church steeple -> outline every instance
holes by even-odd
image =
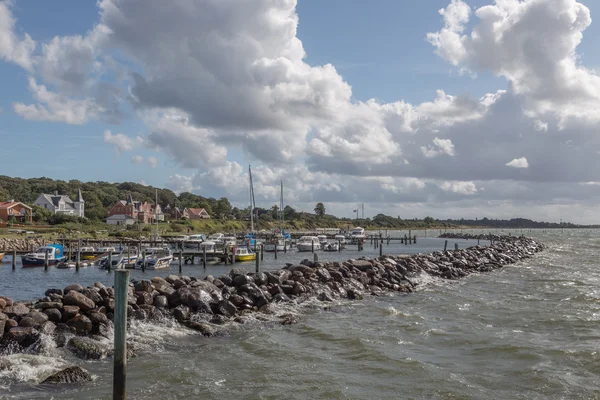
[[[73,205],[75,209],[78,216],[80,217],[84,217],[85,211],[85,202],[82,195],[81,188],[79,188],[77,194],[76,198]]]
[[[82,195],[81,188],[79,188],[78,191],[77,196],[75,202],[78,202],[83,203],[84,201]]]

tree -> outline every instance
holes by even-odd
[[[273,205],[271,209],[271,215],[273,219],[279,219],[279,207],[277,205]]]
[[[428,216],[424,218],[423,222],[428,225],[430,225],[434,223],[435,221],[432,217]]]
[[[54,215],[51,211],[44,208],[36,205],[32,205],[32,218],[34,222],[43,223],[48,223],[48,220]]]
[[[215,215],[217,218],[222,219],[228,219],[230,216],[232,212],[232,207],[228,199],[224,197],[223,197],[218,200],[215,203],[213,207],[213,211]]]
[[[322,218],[325,214],[325,207],[323,203],[319,202],[320,203],[317,203],[314,209],[316,215]]]
[[[294,210],[290,205],[284,207],[284,216],[285,220],[289,221],[295,219],[296,215],[297,214],[295,208]]]

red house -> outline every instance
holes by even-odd
[[[32,208],[20,202],[16,202],[13,200],[6,202],[0,202],[0,220],[6,221],[23,222],[32,222]]]
[[[140,223],[151,223],[155,222],[155,211],[154,206],[147,202],[133,201],[131,194],[127,196],[127,200],[119,200],[108,212],[107,224],[118,224],[123,221],[134,220]],[[160,215],[163,213],[157,210]]]

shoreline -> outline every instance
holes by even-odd
[[[488,272],[530,257],[546,247],[542,244],[530,238],[505,236],[497,238],[491,246],[475,246],[467,249],[423,254],[391,256],[387,255],[371,259],[361,258],[338,262],[314,262],[306,260],[297,265],[289,264],[279,270],[255,273],[234,267],[229,274],[218,277],[208,276],[202,280],[193,277],[172,275],[165,278],[156,277],[149,280],[131,281],[128,294],[128,319],[159,321],[169,318],[207,337],[224,334],[223,324],[245,324],[250,314],[269,314],[273,305],[279,303],[301,304],[312,298],[325,303],[342,299],[359,300],[369,295],[378,295],[395,292],[410,293],[419,287],[422,274],[445,279],[458,279],[474,273]],[[69,285],[63,289],[48,289],[42,299],[16,303],[0,295],[0,356],[23,352],[36,353],[43,335],[52,337],[57,348],[63,347],[81,359],[101,359],[112,355],[112,313],[114,309],[114,290],[97,282],[87,287],[77,284]],[[293,314],[278,315],[278,322],[285,325],[297,322],[299,318]],[[74,378],[72,370],[65,373],[70,382],[83,373],[78,370]],[[64,381],[55,377],[51,381],[55,383]]]

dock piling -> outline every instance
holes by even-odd
[[[379,256],[382,257],[383,253],[383,245],[382,243],[379,247]]]
[[[261,242],[260,247],[260,256],[262,262],[264,259],[264,246]]]
[[[14,271],[16,268],[17,257],[17,253],[16,249],[13,249],[12,258],[12,270]]]
[[[341,252],[341,246],[342,248],[341,244],[341,241],[342,240],[338,239],[338,252]]]
[[[255,252],[256,255],[255,260],[255,272],[258,273],[260,272],[260,263],[259,252],[257,249]]]
[[[314,240],[311,240],[311,252],[314,253]]]
[[[146,255],[146,251],[144,248],[142,251],[142,272],[145,272],[147,263]]]
[[[277,255],[278,251],[277,250],[277,243],[275,243],[274,254],[276,261],[278,257]]]
[[[80,268],[81,260],[81,241],[79,238],[77,247],[76,264],[76,272],[78,272]]]
[[[49,262],[49,255],[47,251],[45,251],[44,264],[44,270],[46,271],[48,270]]]
[[[114,293],[115,297],[114,308],[114,354],[113,377],[113,399],[126,400],[126,383],[127,345],[126,340],[127,318],[127,300],[129,281],[129,271],[125,269],[115,271],[115,286]]]
[[[444,249],[444,253],[447,249],[448,240],[445,240]]]
[[[203,246],[203,268],[206,269],[207,265],[207,261],[206,246]]]
[[[107,272],[111,272],[112,264],[112,251],[109,251],[108,256]]]
[[[179,252],[178,264],[179,270],[179,274],[182,275],[182,271],[183,257],[183,252],[181,249]]]

